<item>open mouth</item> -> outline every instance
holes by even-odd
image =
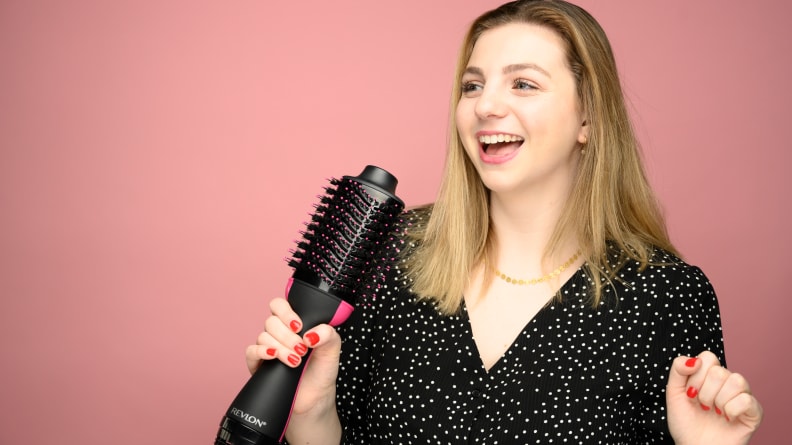
[[[522,145],[524,138],[514,135],[504,134],[481,135],[479,138],[479,142],[481,145],[482,152],[488,156],[496,157],[507,156],[515,152]]]

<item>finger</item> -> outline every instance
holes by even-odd
[[[723,410],[727,420],[732,421],[738,421],[754,429],[758,427],[761,422],[763,415],[763,410],[757,399],[752,395],[746,392],[742,392],[730,400],[724,405]]]
[[[686,392],[689,398],[696,398],[701,389],[709,369],[715,366],[720,366],[720,363],[717,357],[712,353],[708,351],[705,351],[697,356],[697,365],[695,371],[688,378]]]
[[[260,366],[260,360],[266,360],[277,359],[291,367],[295,367],[300,364],[302,360],[302,356],[306,354],[308,348],[296,334],[290,333],[288,335],[295,338],[293,343],[284,342],[265,331],[258,336],[257,345],[250,346],[246,352],[246,356],[248,367],[252,372]],[[278,320],[275,325],[281,325]],[[274,317],[269,318],[277,320]]]
[[[270,309],[273,315],[283,321],[284,325],[288,326],[291,331],[295,333],[299,332],[302,328],[302,322],[300,318],[297,314],[291,307],[287,300],[283,298],[275,298],[270,301]]]
[[[741,395],[748,395],[747,400],[753,399],[749,385],[746,379],[740,373],[730,373],[724,383],[718,394],[716,395],[715,402],[726,413],[731,417],[726,411],[725,407],[733,400],[738,399],[742,401]],[[743,407],[739,401],[736,405],[738,408],[751,408],[747,406]]]
[[[271,359],[275,357],[277,353],[277,349],[266,345],[258,344],[248,346],[246,350],[246,364],[251,374],[257,370],[263,360]]]
[[[264,323],[265,331],[272,335],[276,339],[285,343],[292,343],[294,338],[300,338],[294,331],[292,327],[288,326],[286,321],[274,314],[268,317],[267,317]]]
[[[308,348],[301,337],[284,325],[281,319],[274,316],[270,316],[265,323],[266,327],[265,338],[270,338],[273,340],[268,344],[276,348],[276,357],[286,364],[293,367],[299,365],[304,355],[306,355]]]
[[[701,365],[701,360],[696,357],[680,356],[673,360],[669,375],[667,386],[667,392],[671,395],[687,393],[689,385],[688,383],[690,376],[700,369]]]
[[[712,410],[720,415],[722,403],[716,400],[716,396],[720,394],[731,373],[720,365],[716,365],[709,368],[701,385],[698,394],[698,400],[703,410],[708,411]]]
[[[308,347],[315,348],[329,348],[336,347],[340,348],[341,341],[340,337],[334,328],[327,324],[320,324],[309,330],[303,337],[303,341]]]

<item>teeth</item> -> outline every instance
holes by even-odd
[[[485,144],[492,144],[502,142],[513,142],[525,140],[522,137],[514,135],[504,134],[498,134],[496,135],[483,135],[479,137],[479,142]]]

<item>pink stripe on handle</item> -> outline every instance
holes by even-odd
[[[290,277],[287,282],[287,284],[285,290],[285,297],[288,298],[289,293],[293,283],[294,282],[294,278],[292,277]]]
[[[346,321],[353,311],[354,307],[345,301],[342,301],[333,317],[330,321],[329,324],[334,327],[339,325]]]

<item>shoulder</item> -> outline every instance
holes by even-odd
[[[675,254],[658,248],[654,248],[649,263],[643,264],[639,261],[631,259],[624,261],[613,280],[612,285],[618,301],[632,300],[636,303],[641,304],[651,301],[657,306],[665,308],[665,312],[686,312],[692,310],[711,310],[718,311],[718,303],[712,284],[702,269],[683,260]]]
[[[655,282],[658,286],[662,286],[669,289],[679,290],[690,289],[698,289],[703,292],[712,292],[712,287],[710,281],[701,268],[685,261],[673,254],[659,248],[655,248],[650,262],[643,271],[639,271],[637,275],[645,281]]]
[[[697,266],[690,264],[673,253],[654,247],[652,251],[648,262],[642,262],[630,257],[620,250],[611,251],[609,266],[614,267],[619,271],[616,275],[618,279],[631,283],[650,283],[655,286],[670,287],[677,285],[710,286],[709,280],[703,271]]]

